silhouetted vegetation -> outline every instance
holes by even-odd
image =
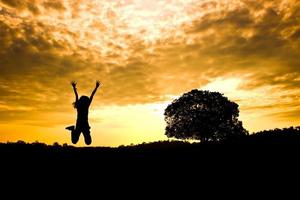
[[[294,144],[300,145],[300,127],[291,127],[289,128],[285,128],[281,129],[277,128],[272,130],[266,130],[258,132],[254,134],[250,135],[242,140],[243,141],[238,141],[241,143],[245,141],[249,143],[260,144],[287,144],[291,145]]]
[[[181,141],[162,141],[150,143],[145,143],[137,145],[121,146],[115,148],[111,147],[76,147],[65,144],[61,145],[57,143],[50,145],[37,142],[31,144],[20,141],[13,143],[0,143],[0,154],[1,160],[7,162],[1,162],[6,164],[10,161],[19,162],[23,165],[32,162],[50,162],[63,164],[68,163],[78,164],[83,163],[101,163],[101,167],[108,165],[116,165],[121,163],[136,164],[146,163],[149,164],[157,163],[156,161],[161,164],[166,163],[183,162],[195,162],[207,160],[214,160],[235,159],[241,154],[248,159],[253,155],[259,156],[264,155],[267,151],[272,153],[267,156],[279,156],[278,152],[282,153],[285,151],[296,153],[300,153],[300,127],[289,127],[291,128],[278,129],[263,131],[246,136],[220,143],[192,143]],[[279,146],[285,148],[278,148]],[[292,149],[294,151],[287,151]]]
[[[238,120],[239,113],[238,104],[235,103],[228,100],[228,98],[217,92],[201,91],[197,90],[193,90],[184,94],[179,98],[173,101],[165,110],[165,120],[167,125],[165,134],[169,137],[174,137],[178,139],[194,139],[199,140],[202,142],[218,142],[237,137],[241,137],[246,135],[249,133],[242,127],[242,122]]]

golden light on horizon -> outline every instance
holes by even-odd
[[[94,86],[94,81],[100,79],[103,85],[96,95],[90,111],[90,123],[92,127],[93,145],[114,146],[168,139],[164,136],[164,123],[163,112],[167,105],[184,93],[196,88],[220,92],[240,105],[240,117],[249,132],[272,128],[299,125],[300,103],[300,60],[300,23],[299,18],[300,2],[296,0],[259,0],[255,1],[241,0],[96,0],[85,1],[81,0],[9,0],[0,0],[0,142],[23,140],[32,141],[70,143],[69,133],[63,129],[76,121],[76,113],[71,104],[74,98],[69,82],[75,79],[78,83],[79,95],[89,95]],[[81,138],[79,146],[84,145]]]

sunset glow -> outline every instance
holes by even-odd
[[[163,113],[167,105],[182,94],[193,89],[202,89],[220,92],[239,104],[240,118],[245,126],[250,132],[278,127],[300,125],[300,2],[296,0],[88,0],[0,0],[0,142],[23,140],[29,142],[39,141],[51,144],[55,142],[71,144],[70,135],[64,128],[75,123],[76,111],[72,106],[74,96],[70,83],[71,79],[77,81],[79,95],[90,95],[94,87],[95,80],[100,80],[102,84],[95,97],[90,110],[90,123],[94,146],[119,146],[168,139],[164,134],[165,123]],[[82,137],[78,146],[84,145]]]

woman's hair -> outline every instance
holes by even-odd
[[[76,100],[73,104],[74,108],[80,109],[81,108],[88,107],[90,103],[90,101],[89,97],[85,96],[81,96],[77,102]]]

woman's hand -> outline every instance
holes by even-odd
[[[78,84],[74,81],[72,81],[71,84],[75,89],[76,86]]]
[[[98,88],[101,84],[99,80],[97,80],[96,83],[96,87]]]

